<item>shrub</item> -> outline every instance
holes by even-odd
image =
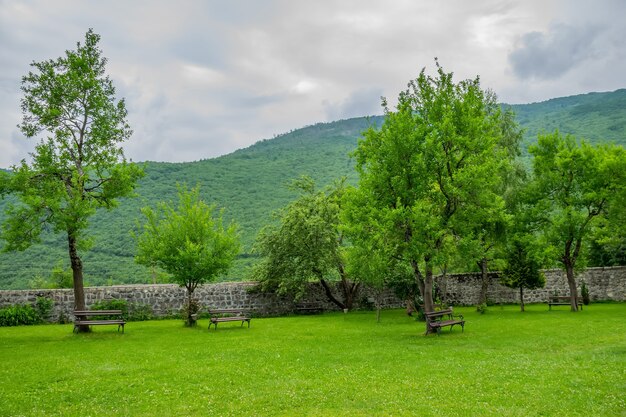
[[[487,304],[488,303],[483,303],[476,306],[476,310],[479,314],[483,314],[487,312],[488,311]]]
[[[131,304],[129,308],[128,321],[144,321],[149,320],[153,318],[153,314],[152,307],[147,304]]]
[[[40,323],[41,319],[38,313],[32,306],[25,304],[17,304],[1,309],[0,310],[0,326],[7,326],[30,325]]]
[[[126,300],[116,299],[111,299],[107,300],[103,300],[95,303],[91,306],[91,310],[121,310],[124,317],[126,318],[128,314],[128,303]]]
[[[36,311],[41,321],[47,321],[54,305],[54,301],[47,297],[37,297],[36,301],[35,306]]]
[[[581,286],[581,295],[583,302],[584,305],[589,305],[590,303],[590,296],[588,288],[586,285],[585,281],[583,279]]]

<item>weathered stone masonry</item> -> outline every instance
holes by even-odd
[[[248,282],[207,284],[196,289],[195,296],[204,308],[242,308],[257,316],[273,316],[291,313],[296,307],[291,300],[270,294],[262,294],[255,290],[256,284]],[[173,284],[159,285],[125,285],[105,287],[85,287],[86,303],[88,307],[98,301],[113,299],[122,299],[134,304],[149,305],[156,316],[165,316],[177,313],[181,309],[186,297],[185,289]],[[592,301],[626,301],[626,266],[612,268],[590,268],[580,274],[577,278],[580,294],[580,285],[584,279],[589,290]],[[55,321],[61,316],[70,317],[73,306],[73,290],[0,290],[0,308],[19,303],[34,304],[37,297],[47,297],[53,299],[55,304],[51,319]],[[445,291],[445,301],[453,305],[472,305],[476,303],[480,286],[480,276],[476,274],[452,274],[445,277],[437,277],[436,282],[441,291]],[[547,270],[546,275],[546,284],[545,288],[525,292],[525,303],[545,302],[551,294],[568,295],[568,288],[564,272],[559,270]],[[516,303],[519,299],[518,291],[499,285],[497,272],[492,274],[486,298],[495,303]],[[302,300],[308,304],[318,305],[327,310],[337,309],[334,305],[328,302],[320,285],[312,284]],[[381,304],[384,308],[403,307],[404,303],[388,290],[384,290],[380,296]],[[372,303],[376,296],[372,290],[364,288],[357,299]]]

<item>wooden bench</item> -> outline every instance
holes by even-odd
[[[452,308],[430,312],[425,312],[424,314],[426,321],[426,331],[425,335],[436,332],[439,336],[442,327],[450,326],[450,332],[454,325],[461,325],[463,332],[465,322],[462,315],[454,315]]]
[[[75,318],[74,323],[74,332],[81,326],[108,325],[118,325],[118,333],[121,327],[122,333],[124,333],[124,326],[126,322],[122,319],[122,310],[75,310],[73,314]],[[113,317],[111,319],[101,317]]]
[[[564,305],[571,306],[571,300],[570,296],[550,296],[549,301],[548,299],[549,311],[553,305]],[[577,296],[576,301],[577,305],[579,306],[581,310],[583,309],[583,305],[582,298]]]
[[[316,303],[301,303],[297,305],[296,304],[295,311],[296,313],[301,314],[311,314],[322,313],[325,309],[318,304]]]
[[[208,328],[210,330],[211,325],[215,325],[215,329],[217,329],[217,324],[220,322],[241,321],[241,326],[243,326],[244,322],[248,322],[248,328],[250,327],[250,323],[251,319],[245,315],[241,309],[211,309],[208,311],[210,315],[210,320]]]

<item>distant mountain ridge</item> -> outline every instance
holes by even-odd
[[[120,283],[148,283],[155,279],[151,271],[134,263],[135,244],[129,233],[140,217],[140,208],[146,205],[153,205],[162,200],[176,200],[176,183],[185,183],[189,186],[200,185],[203,199],[225,209],[225,219],[238,222],[243,245],[243,252],[232,271],[226,279],[237,280],[245,278],[245,269],[253,261],[252,246],[256,235],[262,227],[272,221],[271,213],[294,198],[294,194],[285,187],[287,183],[303,174],[313,177],[320,187],[344,176],[355,185],[357,178],[353,161],[349,155],[355,148],[362,132],[370,126],[381,126],[384,116],[373,116],[322,123],[298,129],[271,139],[262,140],[248,147],[217,158],[184,163],[145,162],[146,177],[139,184],[137,198],[122,201],[119,207],[110,212],[100,211],[92,219],[90,230],[96,241],[92,250],[84,254],[84,269],[87,283],[93,285]],[[538,132],[550,132],[557,128],[564,133],[570,133],[594,143],[611,142],[626,145],[626,89],[605,93],[594,93],[554,99],[539,103],[511,106],[525,131],[524,147],[536,140]],[[22,253],[0,253],[0,289],[27,288],[29,280],[37,276],[47,278],[55,264],[60,261],[67,267],[68,263],[65,237],[47,234],[43,244],[34,246]],[[0,222],[7,202],[0,200]]]

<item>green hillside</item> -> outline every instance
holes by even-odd
[[[291,180],[303,174],[312,176],[320,186],[346,175],[351,183],[357,181],[353,162],[348,155],[355,147],[361,132],[371,125],[381,125],[383,117],[352,119],[314,125],[290,132],[218,158],[186,163],[145,162],[146,176],[139,185],[137,198],[122,201],[118,208],[110,212],[102,211],[93,217],[91,229],[95,242],[94,248],[83,256],[86,282],[91,285],[114,283],[145,283],[153,281],[151,271],[133,262],[135,244],[129,233],[139,218],[141,206],[154,205],[159,200],[176,200],[176,183],[186,183],[190,186],[200,185],[204,200],[225,209],[225,218],[239,223],[244,250],[230,274],[223,279],[238,280],[244,278],[246,266],[252,262],[250,249],[258,230],[271,220],[271,212],[289,202],[295,196],[284,186]],[[555,99],[540,103],[512,106],[521,125],[526,129],[525,145],[533,141],[539,132],[557,129],[587,139],[592,142],[607,141],[626,145],[626,89],[608,93],[595,93]],[[22,253],[0,253],[0,289],[28,288],[28,281],[38,275],[47,278],[55,264],[60,261],[69,266],[65,236],[48,234],[43,244],[34,246]],[[0,200],[0,222],[6,202]]]
[[[613,92],[603,93],[593,93],[553,99],[538,103],[512,106],[518,121],[525,129],[525,144],[535,141],[539,133],[553,132],[557,128],[563,133],[571,134],[584,139],[592,143],[607,142],[626,145],[626,89],[621,89]]]

